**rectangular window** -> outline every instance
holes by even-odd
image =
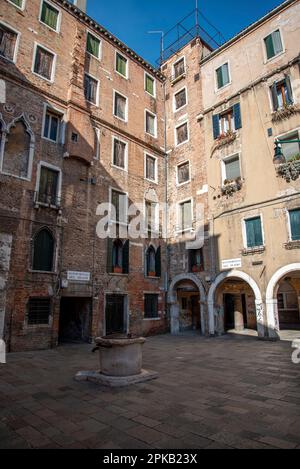
[[[273,110],[276,111],[287,106],[292,105],[294,101],[290,77],[286,75],[285,79],[278,82],[274,82],[271,87],[271,91],[273,104]]]
[[[146,132],[154,137],[156,137],[156,116],[148,111],[146,111]]]
[[[234,132],[235,129],[234,124],[233,110],[231,108],[230,110],[220,115],[220,133],[222,134],[226,134],[229,132]]]
[[[127,223],[127,209],[128,211],[127,202],[127,196],[126,194],[116,190],[112,190],[111,193],[111,203],[115,208],[115,217],[112,217],[113,221],[117,223]]]
[[[61,115],[59,115],[49,110],[46,111],[46,112],[44,124],[43,137],[54,142],[58,142],[60,132],[61,122]]]
[[[265,38],[264,40],[266,49],[266,53],[267,57],[268,60],[283,52],[283,46],[281,37],[280,30],[276,30]]]
[[[149,234],[150,238],[153,232],[154,234],[157,230],[157,221],[156,217],[157,209],[157,203],[150,201],[146,200],[145,203],[145,222],[146,232]]]
[[[42,6],[40,20],[49,27],[55,31],[59,30],[58,29],[59,23],[59,10],[58,10],[53,6],[46,1],[43,1]]]
[[[182,58],[174,64],[173,68],[174,72],[174,79],[176,79],[180,77],[185,74],[185,60],[186,59]]]
[[[155,79],[151,77],[151,76],[146,73],[145,76],[145,91],[149,93],[150,95],[154,97],[155,95]]]
[[[176,128],[176,145],[179,145],[185,142],[187,142],[189,137],[188,132],[188,124],[187,122],[181,125]]]
[[[38,202],[48,205],[55,206],[59,206],[58,195],[58,189],[60,173],[57,171],[44,166],[41,166],[40,172],[40,176],[38,198]]]
[[[189,162],[185,162],[177,167],[178,180],[178,184],[183,184],[189,181],[190,179],[190,166]]]
[[[217,84],[217,88],[220,89],[230,83],[229,69],[229,65],[230,64],[226,63],[220,67],[216,70]]]
[[[114,115],[120,119],[124,121],[127,121],[127,98],[126,98],[118,93],[116,92],[115,91],[114,98]]]
[[[152,181],[156,181],[156,173],[157,173],[156,169],[157,159],[149,155],[146,155],[146,179],[148,179]]]
[[[10,3],[12,3],[18,7],[18,8],[23,9],[23,4],[24,0],[9,0]]]
[[[115,138],[114,140],[113,155],[113,165],[123,169],[126,169],[126,155],[127,147],[126,143]]]
[[[127,78],[128,73],[127,72],[128,65],[128,61],[125,57],[118,53],[116,53],[116,71],[124,77]]]
[[[261,217],[256,217],[246,220],[245,219],[246,232],[247,244],[247,248],[252,248],[259,247],[263,246],[263,237],[262,228]]]
[[[204,271],[204,266],[203,249],[195,249],[189,251],[189,257],[190,271],[193,272],[199,272]]]
[[[291,236],[291,240],[294,241],[300,241],[300,209],[295,209],[297,210],[293,210],[289,211],[290,224]]]
[[[225,136],[229,133],[233,133],[242,128],[242,121],[241,108],[240,103],[235,103],[232,107],[228,109],[224,112],[219,114],[212,115],[213,131],[214,139],[218,139],[220,137]]]
[[[145,319],[156,319],[159,317],[158,315],[159,295],[155,294],[145,294],[144,299],[144,315]]]
[[[98,59],[100,58],[100,44],[101,44],[99,39],[90,33],[88,31],[87,38],[87,52],[92,55]]]
[[[180,109],[186,105],[187,103],[187,92],[186,88],[184,88],[174,95],[174,106],[176,111]]]
[[[2,24],[0,24],[0,55],[3,57],[12,61],[14,61],[15,55],[16,46],[18,35],[17,33],[11,30]]]
[[[28,304],[28,308],[27,319],[28,325],[48,325],[50,321],[51,309],[51,298],[30,298]]]
[[[53,77],[53,68],[55,55],[47,50],[40,46],[37,46],[36,49],[34,65],[34,72],[40,76],[41,76],[46,79],[51,81]]]
[[[281,146],[282,151],[286,161],[290,161],[296,157],[300,157],[300,144],[299,142],[296,142],[292,143],[283,143]],[[298,131],[297,131],[285,136],[278,139],[283,142],[288,141],[299,140],[299,135]]]
[[[180,210],[179,217],[179,221],[180,223],[179,230],[183,232],[192,228],[192,204],[191,200],[179,204],[179,209]]]
[[[84,82],[84,87],[85,99],[91,103],[97,105],[98,101],[98,88],[99,84],[98,80],[97,80],[86,74],[85,73]]]
[[[234,181],[240,177],[241,177],[240,164],[239,154],[229,158],[225,160],[223,160],[224,168],[224,181]]]

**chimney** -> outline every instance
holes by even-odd
[[[87,0],[74,0],[74,5],[79,8],[82,12],[86,13],[86,8]]]

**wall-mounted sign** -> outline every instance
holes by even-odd
[[[242,266],[242,260],[240,259],[229,259],[231,260],[226,260],[222,261],[222,270],[227,270],[237,268],[241,268]]]
[[[67,274],[67,279],[70,281],[85,282],[89,282],[91,277],[91,274],[88,272],[84,272],[68,271]]]

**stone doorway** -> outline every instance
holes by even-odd
[[[91,298],[66,297],[61,299],[60,311],[59,334],[59,343],[71,343],[90,342],[91,338],[92,307],[92,302]]]

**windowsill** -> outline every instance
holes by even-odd
[[[51,329],[52,327],[52,325],[50,324],[36,324],[30,325],[32,324],[26,324],[25,327],[26,330],[45,329]]]
[[[154,276],[150,276],[146,275],[145,277],[146,279],[155,280],[160,280],[161,278],[162,277]]]
[[[60,32],[60,30],[59,29],[55,29],[45,23],[40,19],[39,18],[39,23],[43,25],[44,26],[45,26],[51,31],[57,34],[61,33]]]
[[[120,117],[115,115],[116,114],[113,114],[114,118],[115,118],[122,122],[126,124],[128,123],[128,119],[125,119],[124,121],[124,119]]]
[[[86,54],[92,58],[93,59],[98,60],[96,61],[101,62],[101,55],[98,57],[97,57],[88,51],[86,49]]]
[[[151,97],[152,99],[156,99],[156,95],[153,95],[146,90],[145,89],[145,93]]]
[[[59,144],[58,139],[57,140],[53,140],[49,138],[42,136],[42,138],[41,136],[42,140],[44,140],[50,143],[57,144]]]
[[[126,168],[123,168],[113,164],[111,164],[111,167],[115,169],[120,170],[126,173],[128,173],[128,168],[124,167]]]
[[[61,207],[56,205],[48,204],[40,202],[36,201],[38,202],[35,202],[35,208],[40,208],[38,207],[44,208],[48,208],[53,210],[57,210],[57,211],[61,210]]]
[[[40,271],[28,269],[28,272],[32,274],[42,275],[46,275],[55,276],[57,275],[57,272],[50,271],[52,272],[46,271]]]
[[[287,250],[300,249],[300,240],[291,240],[289,241],[285,244],[284,245],[285,249]]]
[[[12,59],[9,58],[4,56],[1,54],[0,53],[0,58],[3,59],[8,62],[14,64],[16,63],[16,60]]]
[[[40,75],[32,70],[32,74],[45,81],[50,85],[52,85],[54,83],[54,79],[53,78],[49,79]]]
[[[177,187],[179,188],[191,183],[191,179],[189,179],[189,180],[182,183],[177,183]]]
[[[265,252],[266,248],[265,246],[259,246],[251,248],[246,248],[243,250],[242,251],[242,255],[245,256],[251,255],[258,254]]]
[[[153,184],[154,184],[158,185],[158,181],[157,180],[153,180],[145,177],[144,179],[149,182]]]
[[[156,134],[154,135],[146,131],[145,130],[145,134],[150,137],[156,139],[158,138]]]
[[[124,79],[128,81],[129,79],[129,77],[128,76],[124,76],[123,74],[116,70],[115,69],[115,73]]]
[[[5,176],[13,177],[21,180],[24,181],[30,182],[31,180],[32,179],[28,177],[24,177],[15,175],[1,171],[0,175],[1,174]]]
[[[112,276],[123,277],[128,277],[129,274],[120,273],[116,273],[112,272],[108,274]]]
[[[145,318],[142,320],[147,321],[149,322],[150,321],[160,321],[163,319],[159,317],[157,318]]]
[[[183,145],[188,143],[189,142],[189,138],[188,140],[182,142],[178,144],[179,143],[176,143],[175,148],[178,148]]]
[[[227,88],[232,84],[231,80],[230,82],[220,88],[216,88],[215,93],[217,93],[221,92]]]
[[[183,110],[187,107],[188,103],[186,103],[186,104],[177,109],[174,109],[174,114],[175,114]]]
[[[267,57],[265,63],[266,64],[267,64],[275,60],[279,57],[283,55],[284,53],[285,55],[285,50],[283,50],[283,51],[272,57],[268,59]]]
[[[171,86],[173,86],[183,79],[187,78],[186,77],[186,72],[181,75],[177,77],[172,79],[171,82]]]

